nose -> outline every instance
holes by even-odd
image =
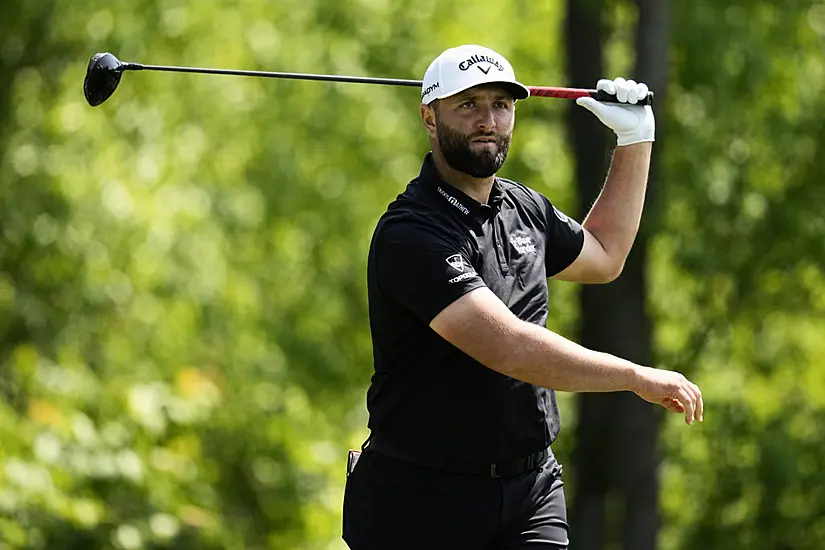
[[[480,130],[487,131],[491,131],[496,127],[496,122],[493,109],[489,106],[483,108],[479,110],[479,117],[477,121],[477,126]]]

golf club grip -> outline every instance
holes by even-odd
[[[531,96],[545,97],[574,100],[583,97],[591,97],[599,101],[609,103],[622,103],[617,100],[615,95],[609,94],[601,90],[573,88],[537,86],[529,86]],[[635,105],[653,105],[653,101],[654,95],[652,91],[642,100],[638,101]]]

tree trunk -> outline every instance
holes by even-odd
[[[626,318],[618,326],[628,327],[623,355],[640,363],[649,365],[653,364],[651,326],[646,310],[647,285],[646,280],[648,243],[652,232],[658,226],[655,209],[659,169],[659,153],[662,147],[664,110],[668,76],[668,0],[636,0],[639,15],[636,31],[636,56],[635,79],[647,83],[654,92],[657,112],[657,141],[654,148],[644,220],[632,254],[626,266],[624,276],[614,290],[623,297],[620,307],[625,308]],[[625,502],[622,541],[624,550],[656,550],[659,524],[659,488],[658,475],[659,459],[657,447],[662,410],[653,407],[631,394],[622,394],[621,398],[619,453],[622,458],[621,474],[619,481]]]
[[[630,393],[615,394],[583,394],[578,397],[578,423],[573,461],[575,466],[575,486],[570,517],[572,545],[581,550],[598,550],[621,543],[626,550],[655,550],[658,529],[658,465],[657,444],[661,411]],[[610,285],[583,286],[580,295],[581,312],[580,341],[586,347],[611,353],[645,365],[652,365],[651,323],[646,310],[646,255],[651,226],[657,226],[652,206],[658,172],[658,152],[661,148],[661,129],[660,116],[646,208],[641,230],[621,276]],[[591,87],[604,76],[602,47],[605,34],[602,0],[568,0],[566,26],[567,68],[573,85]],[[608,164],[608,139],[614,139],[590,112],[573,105],[568,120],[572,139],[581,214],[585,214],[601,190]],[[627,78],[646,82],[654,91],[659,113],[663,111],[667,73],[667,2],[663,0],[637,0],[639,18],[636,36],[637,60],[635,72]]]
[[[573,453],[575,491],[570,512],[571,545],[580,550],[601,550],[605,536],[605,506],[611,478],[610,463],[606,458],[615,445],[608,437],[617,432],[611,424],[615,409],[615,395],[580,394],[577,398],[578,417],[576,443]],[[572,87],[592,87],[604,74],[602,57],[604,30],[602,18],[603,0],[568,0],[565,27],[567,70]],[[568,124],[575,163],[575,175],[578,191],[580,215],[585,213],[598,194],[607,168],[608,134],[597,118],[584,109],[574,104],[569,109]],[[582,319],[580,330],[582,344],[589,347],[598,347],[601,331],[598,326],[599,299],[592,293],[597,287],[585,287],[581,295]]]

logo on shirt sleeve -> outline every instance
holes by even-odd
[[[460,272],[464,272],[465,267],[463,257],[459,254],[455,254],[446,258],[446,262],[455,269]]]
[[[449,279],[448,283],[452,284],[472,278],[476,276],[476,272],[471,265],[467,264],[461,254],[455,254],[446,258],[446,262],[454,269],[461,274]]]

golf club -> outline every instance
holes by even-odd
[[[274,78],[355,83],[421,87],[423,81],[398,79],[332,75],[276,72],[152,65],[119,61],[113,54],[106,52],[93,55],[89,62],[84,82],[84,95],[90,106],[98,106],[107,100],[117,89],[124,71],[158,71]],[[531,96],[573,100],[580,97],[589,96],[599,101],[617,103],[616,97],[601,91],[589,89],[540,86],[528,86]],[[639,101],[636,105],[653,105],[653,92],[649,92],[646,98]]]

